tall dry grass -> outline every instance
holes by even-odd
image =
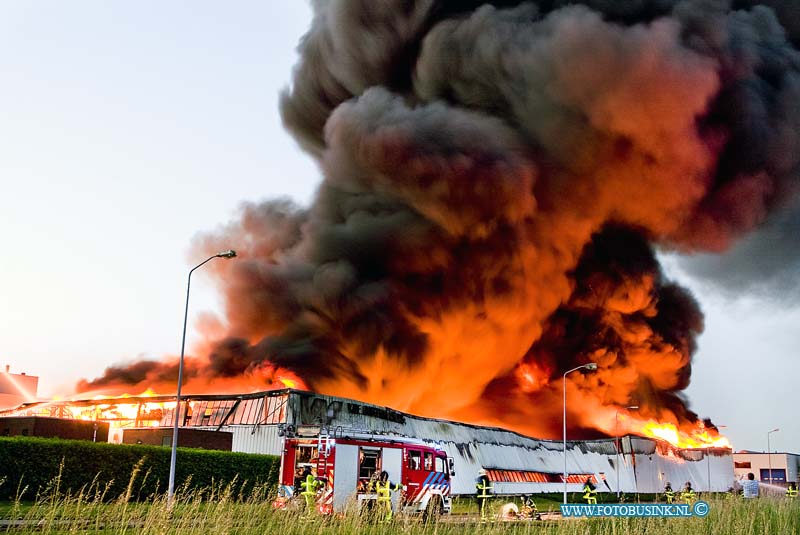
[[[306,514],[302,509],[276,510],[271,507],[274,488],[259,487],[246,496],[235,494],[233,484],[214,486],[201,490],[188,490],[188,486],[179,489],[171,505],[164,496],[151,496],[147,502],[132,502],[136,484],[148,476],[137,471],[132,476],[125,492],[117,497],[109,497],[107,488],[94,481],[75,493],[63,493],[57,479],[31,503],[12,502],[3,516],[16,524],[9,527],[11,533],[65,534],[70,533],[141,534],[173,534],[300,535],[309,533],[347,535],[407,533],[411,535],[453,535],[466,533],[495,534],[609,535],[648,534],[660,535],[729,534],[800,534],[800,501],[784,499],[764,499],[749,501],[738,499],[711,500],[711,513],[705,518],[674,519],[670,518],[632,519],[570,519],[546,521],[498,521],[486,524],[477,523],[474,515],[453,515],[435,523],[423,524],[418,517],[397,516],[391,524],[381,524],[355,514],[327,517]]]

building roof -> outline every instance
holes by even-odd
[[[734,451],[734,455],[740,455],[738,454],[745,455],[768,455],[768,453],[763,451],[744,450]],[[771,451],[769,454],[774,455],[791,455],[800,456],[800,453]]]

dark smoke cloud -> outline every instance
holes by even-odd
[[[698,304],[686,290],[666,280],[649,243],[643,238],[641,230],[610,224],[594,235],[584,251],[574,272],[576,285],[569,299],[548,318],[543,334],[531,347],[522,361],[522,367],[546,370],[556,389],[527,384],[515,403],[508,403],[505,393],[515,390],[520,376],[515,372],[496,379],[488,386],[481,403],[491,403],[493,411],[507,414],[506,419],[518,428],[543,430],[550,436],[557,436],[561,427],[560,378],[564,372],[589,361],[597,362],[600,370],[585,377],[596,399],[590,401],[593,411],[599,399],[605,405],[623,407],[636,405],[640,416],[660,421],[673,421],[677,415],[693,421],[698,417],[686,408],[686,401],[680,392],[689,385],[691,355],[695,349],[695,337],[703,331],[703,319]],[[595,437],[601,434],[589,419],[577,418],[582,425],[570,435],[585,438]],[[534,427],[529,423],[531,406],[541,409]]]
[[[144,360],[128,365],[110,366],[104,371],[104,375],[91,381],[81,380],[76,387],[79,392],[98,389],[111,386],[126,385],[136,385],[146,383],[159,383],[175,381],[178,371],[177,364],[169,364],[158,361]]]
[[[726,298],[735,299],[743,295],[754,296],[775,302],[793,305],[800,296],[800,258],[797,253],[800,249],[800,207],[796,204],[772,215],[763,227],[739,241],[730,251],[720,255],[703,254],[681,260],[680,266],[689,276],[711,287]]]
[[[636,400],[644,416],[681,425],[699,422],[680,392],[689,384],[696,335],[702,330],[702,314],[689,294],[664,277],[652,251],[656,247],[687,254],[723,252],[738,242],[755,252],[771,236],[789,237],[794,218],[780,215],[796,195],[800,165],[800,65],[795,3],[707,0],[484,2],[472,1],[318,0],[311,28],[299,46],[301,57],[292,85],[281,97],[283,123],[320,166],[324,177],[312,206],[301,209],[284,200],[245,205],[237,221],[198,240],[201,253],[236,246],[242,259],[213,265],[226,301],[225,334],[193,367],[197,376],[226,377],[280,369],[298,374],[309,388],[386,404],[423,414],[502,424],[544,436],[553,435],[562,372],[592,359],[602,365],[598,374],[570,376],[569,396],[610,413]],[[609,422],[576,414],[570,420],[586,434],[609,432]],[[794,265],[797,248],[788,249],[768,269],[781,274]],[[738,259],[738,273],[758,272],[758,268]]]

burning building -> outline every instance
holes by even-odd
[[[627,435],[617,438],[576,441],[569,440],[565,452],[561,441],[541,440],[503,429],[410,415],[391,408],[347,399],[291,389],[283,389],[238,395],[189,395],[179,414],[181,433],[203,430],[231,434],[233,451],[279,455],[286,463],[284,443],[287,438],[303,437],[325,442],[340,438],[357,436],[367,441],[400,440],[410,439],[426,443],[445,451],[453,460],[452,494],[474,494],[474,479],[479,469],[486,468],[498,494],[560,492],[564,487],[563,470],[566,457],[568,474],[567,485],[570,492],[579,491],[588,476],[597,481],[601,492],[659,493],[667,481],[678,482],[691,481],[696,490],[726,491],[733,483],[733,460],[730,448],[712,447],[696,449],[679,448],[665,441]],[[146,395],[84,400],[27,403],[15,410],[3,412],[0,416],[55,416],[111,423],[110,442],[130,442],[125,436],[140,433],[143,428],[171,429],[176,413],[174,396]],[[308,459],[318,458],[318,450],[309,451]]]
[[[722,253],[744,236],[757,243],[761,229],[797,220],[800,159],[800,40],[796,3],[788,0],[665,0],[648,2],[469,0],[353,0],[314,3],[314,20],[299,47],[300,61],[280,105],[285,126],[323,171],[321,184],[309,208],[278,200],[245,204],[237,221],[196,241],[197,256],[235,246],[241,260],[212,265],[226,304],[225,317],[203,322],[207,340],[188,361],[187,387],[194,392],[252,391],[284,384],[391,407],[415,414],[501,427],[547,439],[560,435],[562,374],[577,366],[596,361],[598,372],[564,378],[571,437],[597,440],[621,432],[668,439],[682,446],[710,446],[721,440],[712,424],[690,410],[684,395],[703,318],[695,298],[663,273],[656,252]],[[114,368],[78,387],[85,394],[173,388],[175,362],[144,361]],[[787,247],[772,263],[787,261],[797,248]]]

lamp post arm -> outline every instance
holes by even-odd
[[[567,371],[563,374],[564,379],[566,379],[566,375],[567,375],[572,372],[583,368],[585,368],[588,366],[585,364],[573,368]]]
[[[213,255],[197,265],[190,270],[187,279],[187,289],[185,302],[185,306],[183,327],[181,347],[181,353],[179,367],[179,372],[177,392],[177,401],[179,406],[181,392],[183,369],[183,363],[185,347],[185,342],[188,318],[188,310],[190,293],[191,279],[193,272],[205,264],[218,256],[219,255]],[[179,407],[176,406],[176,412]],[[177,424],[175,428],[177,431]]]

